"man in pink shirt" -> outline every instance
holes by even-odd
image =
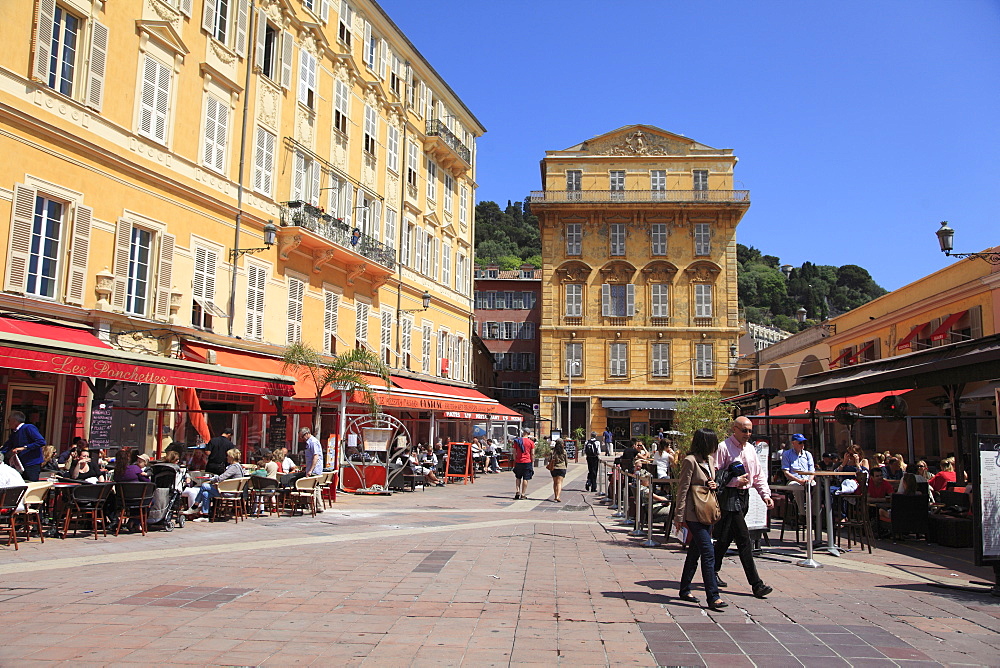
[[[716,540],[715,551],[716,574],[719,586],[728,586],[718,576],[722,561],[731,543],[735,540],[740,560],[755,597],[764,598],[774,589],[765,584],[758,574],[752,555],[752,543],[746,523],[745,516],[749,508],[749,489],[752,485],[757,490],[768,509],[773,507],[765,472],[761,468],[756,448],[750,441],[752,422],[744,415],[734,421],[731,435],[719,445],[716,456],[716,466],[719,471],[725,471],[735,462],[741,462],[746,474],[733,477],[727,484],[719,499],[722,515],[714,530]]]

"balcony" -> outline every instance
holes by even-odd
[[[457,176],[463,175],[471,166],[471,151],[441,120],[433,119],[426,122],[425,150],[432,154],[433,159],[444,168],[452,172]]]
[[[278,233],[279,255],[282,260],[287,260],[290,252],[296,249],[312,253],[313,259],[313,272],[320,273],[323,265],[332,262],[340,262],[349,266],[349,282],[362,273],[367,273],[374,283],[389,276],[396,267],[396,254],[394,249],[367,235],[355,231],[342,221],[311,205],[300,202],[290,202],[280,209],[280,227]]]
[[[626,190],[622,191],[600,190],[596,191],[568,190],[531,191],[531,204],[566,203],[637,203],[648,204],[652,203],[713,204],[750,204],[750,190]]]

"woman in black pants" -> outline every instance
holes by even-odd
[[[705,590],[709,607],[716,611],[729,605],[720,598],[715,572],[715,560],[711,534],[711,526],[698,521],[692,498],[694,487],[705,486],[716,489],[714,455],[718,440],[713,430],[699,429],[694,435],[689,453],[682,463],[676,503],[675,522],[678,530],[686,524],[690,538],[686,559],[681,580],[679,596],[682,600],[697,603],[698,599],[692,595],[690,589],[700,556]]]

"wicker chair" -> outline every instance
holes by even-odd
[[[313,517],[316,515],[316,503],[315,490],[321,479],[321,476],[306,476],[295,481],[295,487],[284,495],[283,501],[285,510],[289,510],[293,515],[296,508],[302,509],[304,515],[304,508],[309,508]]]
[[[120,512],[118,521],[115,531],[115,536],[119,535],[121,529],[126,520],[135,519],[139,521],[140,529],[144,537],[148,531],[148,513],[153,500],[153,495],[156,488],[153,482],[124,482],[115,484]]]
[[[107,532],[104,508],[107,499],[111,494],[114,488],[114,483],[100,483],[98,484],[86,484],[75,487],[70,490],[70,499],[65,511],[62,539],[67,536],[71,522],[78,522],[89,521],[96,541],[98,537],[98,524],[99,522],[106,538]]]
[[[30,539],[32,523],[36,526],[40,540],[44,544],[44,534],[41,517],[49,490],[53,487],[53,483],[47,481],[27,483],[27,491],[22,501],[23,509],[15,511],[15,522],[23,520],[25,532],[25,541]]]
[[[13,544],[16,550],[18,550],[18,544],[16,532],[16,514],[19,506],[28,490],[28,486],[15,486],[13,487],[0,488],[0,524],[7,521],[8,529],[8,545]]]
[[[247,515],[245,496],[245,491],[250,483],[250,477],[243,477],[224,480],[216,484],[219,494],[211,500],[210,521],[218,521],[220,515],[231,514],[238,524],[241,517],[245,520]]]
[[[250,476],[250,506],[252,510],[251,516],[258,516],[265,509],[269,515],[279,512],[278,500],[280,492],[278,483],[275,479],[259,476]]]

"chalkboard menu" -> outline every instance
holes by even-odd
[[[467,479],[471,479],[472,473],[471,444],[464,442],[453,442],[448,445],[448,466],[446,472],[446,477],[459,477]]]
[[[567,459],[570,460],[578,461],[577,443],[575,440],[567,439],[564,441],[564,445]]]
[[[268,447],[272,450],[279,447],[283,447],[286,445],[287,431],[287,416],[283,415],[273,415],[269,416],[268,429]]]
[[[1000,435],[982,435],[978,437],[979,446],[973,461],[975,488],[973,514],[975,550],[975,560],[977,566],[1000,563]]]
[[[108,407],[104,408],[93,408],[91,412],[90,433],[89,443],[91,448],[108,450],[111,446],[112,416],[112,408]]]

